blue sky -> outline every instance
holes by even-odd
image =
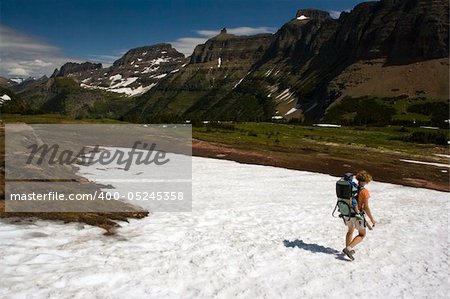
[[[353,0],[183,0],[32,0],[0,0],[0,19],[1,57],[0,76],[37,76],[50,73],[66,61],[95,61],[109,64],[130,48],[162,42],[170,42],[180,51],[188,55],[196,44],[203,42],[223,27],[231,28],[234,34],[252,34],[262,32],[274,32],[285,23],[295,16],[297,9],[313,7],[332,12],[336,15],[341,11],[350,9],[362,1]]]

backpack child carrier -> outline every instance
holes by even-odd
[[[352,205],[352,201],[357,198],[358,194],[358,187],[353,181],[353,174],[347,172],[341,179],[336,182],[336,190],[337,202],[332,214],[333,218],[337,208],[339,212],[339,217],[343,219],[344,223],[352,217],[356,216],[355,210]]]

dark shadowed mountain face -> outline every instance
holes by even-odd
[[[275,35],[272,43],[255,69],[244,81],[257,81],[266,86],[266,96],[273,99],[279,115],[286,117],[305,117],[314,119],[322,117],[326,109],[330,104],[346,95],[360,95],[365,90],[367,95],[385,97],[393,97],[401,95],[414,96],[419,92],[426,97],[448,99],[448,17],[449,5],[447,0],[412,0],[394,1],[386,1],[362,3],[348,13],[343,13],[337,21],[327,17],[327,13],[314,10],[299,10],[296,17],[281,28]],[[433,70],[435,74],[443,75],[440,79],[428,71],[421,72],[420,67],[410,68],[404,66],[413,64],[423,65],[423,70]],[[444,58],[436,62],[429,61]]]
[[[354,60],[363,59],[386,58],[389,64],[406,64],[414,62],[448,56],[448,26],[449,8],[448,1],[442,0],[405,0],[401,1],[385,0],[386,1],[363,3],[357,6],[349,13],[344,13],[339,20],[341,24],[334,37],[336,42],[334,48],[349,50],[346,54]]]
[[[300,9],[294,18],[279,29],[276,34],[247,37],[236,37],[224,31],[219,35],[196,47],[188,66],[178,73],[170,76],[161,84],[138,101],[140,119],[146,119],[154,113],[166,113],[185,114],[186,118],[196,116],[206,119],[251,119],[290,118],[294,117],[314,119],[321,118],[330,104],[346,96],[363,96],[368,95],[377,97],[418,96],[439,99],[448,98],[448,47],[448,2],[444,0],[386,0],[359,4],[350,12],[341,14],[338,20],[332,19],[328,12],[312,9]],[[414,68],[406,67],[414,64]]]

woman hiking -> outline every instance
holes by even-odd
[[[366,235],[366,225],[365,220],[361,220],[355,217],[351,217],[349,221],[347,221],[348,231],[346,235],[346,246],[343,251],[351,260],[355,260],[353,256],[354,252],[353,248],[358,244],[363,241]],[[373,228],[376,223],[371,212],[369,204],[370,193],[365,187],[368,183],[372,181],[372,176],[365,171],[361,171],[357,173],[356,178],[358,181],[358,187],[359,189],[357,201],[358,201],[358,210],[361,211],[367,215],[372,223]],[[358,231],[358,235],[353,239],[353,233],[356,227]]]

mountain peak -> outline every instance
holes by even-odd
[[[154,45],[148,46],[144,46],[136,48],[131,49],[128,51],[120,58],[113,63],[113,66],[117,67],[120,66],[127,65],[135,61],[135,62],[148,61],[163,57],[169,57],[179,59],[184,59],[184,54],[178,52],[171,44],[165,43],[160,43]]]
[[[324,20],[329,19],[331,18],[329,13],[325,11],[323,11],[316,9],[310,8],[308,9],[300,9],[297,11],[296,18],[297,19],[303,20],[304,19],[313,19]]]
[[[81,63],[71,62],[67,62],[59,69],[60,70],[56,69],[55,70],[51,77],[60,77],[69,75],[73,75],[90,71],[95,71],[102,68],[102,64],[100,63],[95,63],[87,62]]]

